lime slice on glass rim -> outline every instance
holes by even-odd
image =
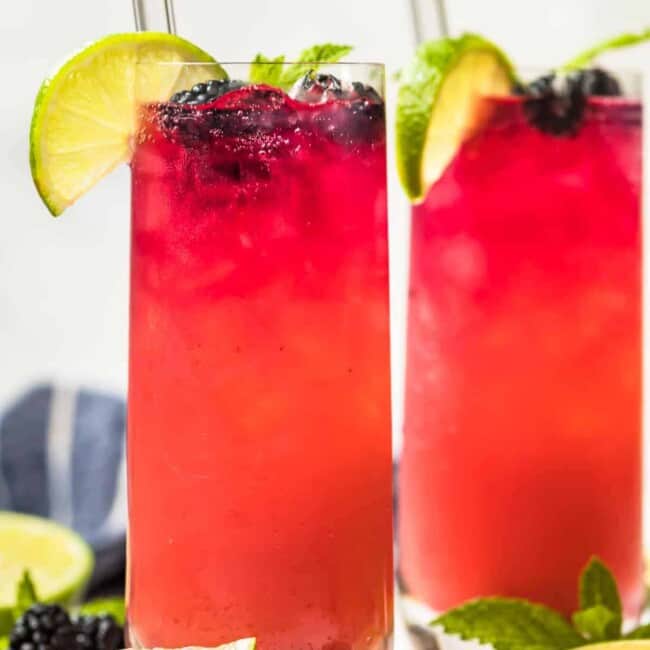
[[[25,571],[29,571],[40,601],[69,604],[81,596],[90,577],[94,563],[92,550],[82,538],[67,528],[42,518],[10,512],[0,512],[0,618],[3,630],[6,617],[11,628],[11,610],[16,604],[17,586]]]
[[[397,162],[400,179],[410,201],[418,202],[423,199],[431,185],[441,176],[462,142],[477,125],[476,101],[480,96],[509,94],[515,77],[512,65],[504,53],[494,44],[478,35],[466,34],[458,38],[447,38],[422,44],[411,63],[402,71],[396,112]]]
[[[41,197],[52,214],[56,216],[119,164],[130,160],[137,119],[136,102],[136,63],[160,63],[191,62],[205,65],[143,66],[137,77],[137,97],[149,101],[165,101],[176,91],[208,78],[226,78],[226,73],[210,55],[188,41],[177,36],[154,32],[112,34],[89,45],[69,58],[42,85],[35,101],[30,132],[30,161],[33,180]]]

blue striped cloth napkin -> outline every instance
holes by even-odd
[[[91,586],[95,589],[123,574],[125,557],[126,509],[127,505],[125,459],[125,402],[117,397],[87,390],[74,390],[52,385],[39,385],[30,390],[9,407],[0,418],[0,509],[32,514],[50,518],[77,531],[90,543],[96,553],[96,567]]]

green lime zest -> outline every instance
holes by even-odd
[[[269,58],[260,53],[255,58],[251,65],[249,73],[249,80],[256,84],[264,84],[284,89],[288,89],[299,79],[310,71],[317,69],[323,64],[338,62],[353,50],[353,46],[328,43],[324,43],[305,49],[299,56],[296,62],[288,64],[284,55],[273,58]]]
[[[640,32],[623,34],[606,40],[597,45],[586,50],[560,67],[560,71],[567,72],[585,68],[597,57],[602,54],[612,50],[630,47],[650,40],[650,27]]]

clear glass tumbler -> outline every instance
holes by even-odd
[[[577,605],[577,576],[592,555],[599,555],[617,575],[626,616],[638,616],[642,598],[641,464],[642,460],[641,393],[642,340],[641,145],[642,139],[641,104],[634,90],[623,97],[589,97],[578,131],[560,136],[545,133],[527,120],[522,97],[483,98],[484,124],[464,144],[422,204],[413,206],[404,443],[400,472],[399,570],[410,620],[426,621],[432,614],[478,596],[516,596],[544,603],[569,614]],[[638,79],[629,79],[628,88],[638,87]]]
[[[388,648],[392,629],[392,495],[385,127],[382,65],[334,64],[318,70],[334,77],[319,78],[309,72],[290,96],[282,89],[262,85],[234,84],[197,104],[142,101],[132,171],[132,245],[128,437],[129,465],[128,617],[131,642],[140,647],[214,646],[245,637],[256,637],[259,650],[363,650]],[[138,75],[144,90],[151,75],[174,78],[175,89],[200,75],[189,65],[141,64]],[[248,79],[249,64],[224,65],[231,79]],[[206,80],[222,75],[219,69],[203,65]]]

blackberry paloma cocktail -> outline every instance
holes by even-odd
[[[132,167],[133,215],[129,416],[130,508],[128,609],[132,639],[145,646],[213,645],[255,635],[260,650],[385,648],[392,628],[391,478],[385,134],[383,101],[371,87],[308,73],[293,98],[278,88],[217,81],[163,103],[144,104]],[[352,66],[333,69],[335,75],[355,79],[369,68]]]
[[[626,615],[638,615],[642,597],[641,514],[641,111],[640,101],[622,96],[617,80],[600,70],[586,70],[563,77],[548,76],[518,90],[522,95],[476,98],[472,114],[479,116],[446,168],[413,209],[412,220],[404,448],[400,470],[399,547],[400,576],[411,612],[449,609],[475,596],[521,596],[571,613],[576,607],[575,583],[580,570],[595,553],[616,573]]]

